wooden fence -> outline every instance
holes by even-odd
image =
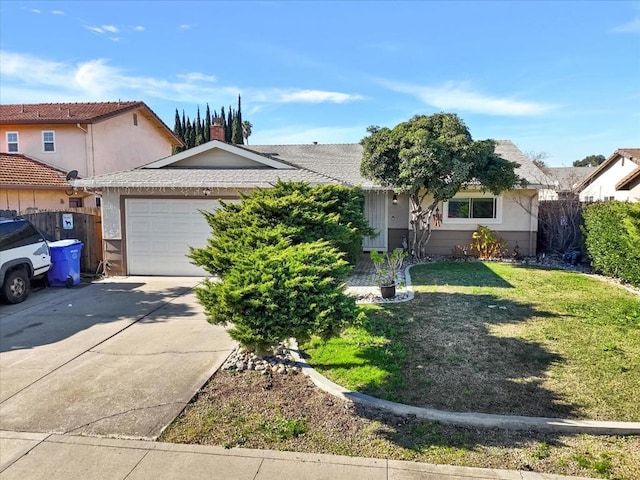
[[[31,221],[45,236],[47,240],[51,241],[67,239],[78,239],[84,244],[81,252],[80,267],[81,271],[87,273],[95,273],[103,257],[101,217],[98,210],[88,209],[68,209],[63,211],[51,211],[25,212],[20,215]]]

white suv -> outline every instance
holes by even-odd
[[[29,294],[31,279],[45,274],[52,266],[49,247],[42,233],[27,220],[20,218],[0,218],[0,297],[8,303],[19,303],[25,300]]]

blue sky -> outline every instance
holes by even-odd
[[[640,147],[640,1],[364,2],[262,1],[258,2],[88,1],[0,1],[0,103],[143,100],[173,129],[175,108],[194,118],[197,106],[219,110],[221,106],[235,105],[241,93],[243,118],[254,124],[250,144],[297,143],[347,143],[361,141],[370,125],[391,127],[416,115],[455,111],[466,123],[474,138],[511,139],[523,152],[546,153],[549,166],[566,166],[591,154],[611,155],[619,147]]]

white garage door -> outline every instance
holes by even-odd
[[[128,274],[133,275],[203,276],[207,275],[203,269],[192,264],[187,256],[190,247],[204,247],[211,232],[210,228],[200,210],[212,211],[219,207],[219,202],[215,200],[169,199],[125,199],[127,260]]]

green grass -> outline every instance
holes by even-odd
[[[410,271],[417,297],[411,302],[366,308],[367,319],[338,338],[325,343],[315,339],[304,347],[312,365],[333,380],[348,388],[402,403],[449,410],[559,417],[638,421],[640,417],[637,389],[640,384],[640,297],[612,284],[574,272],[516,266],[508,264],[472,262],[444,262],[417,266]]]

